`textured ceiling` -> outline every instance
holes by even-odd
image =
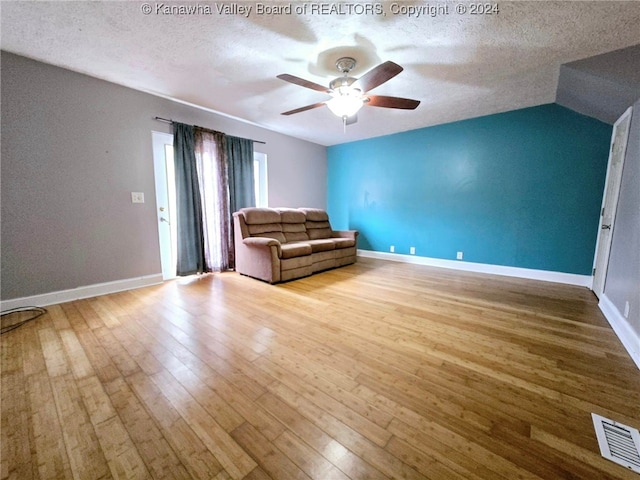
[[[498,2],[499,14],[471,15],[472,3],[451,2],[429,3],[449,10],[433,15],[410,16],[396,10],[429,5],[421,2],[342,3],[282,2],[149,2],[151,14],[145,14],[142,2],[62,2],[1,1],[1,49],[144,91],[194,104],[280,132],[324,145],[331,145],[540,104],[554,102],[560,64],[640,43],[640,2],[584,1]],[[327,95],[278,80],[275,76],[285,72],[325,85],[339,75],[334,66],[335,59],[349,54],[359,62],[351,75],[358,77],[385,60],[392,60],[406,69],[395,78],[373,90],[373,94],[409,97],[422,101],[414,112],[364,106],[357,122],[344,133],[341,120],[324,107],[287,117],[279,112],[326,100]],[[166,11],[179,6],[196,8],[196,14],[189,15]],[[258,6],[282,7],[282,13],[269,15]],[[456,6],[465,5],[467,14],[456,13]],[[218,8],[235,9],[235,13],[220,12]],[[295,9],[304,9],[307,13],[295,14]],[[250,13],[238,11],[251,7]]]

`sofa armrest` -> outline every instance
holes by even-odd
[[[243,244],[249,247],[255,247],[260,248],[262,247],[267,248],[276,246],[278,257],[282,256],[281,255],[281,245],[279,241],[275,239],[267,237],[248,237],[243,240]]]
[[[356,240],[359,233],[357,230],[345,230],[343,231],[332,231],[332,235],[330,235],[334,238],[346,238]]]
[[[249,246],[279,246],[280,242],[275,239],[267,237],[248,237],[243,239],[243,243]]]
[[[267,237],[247,237],[236,243],[236,272],[272,283],[280,282],[280,258],[282,254],[281,245],[279,241],[275,239]]]

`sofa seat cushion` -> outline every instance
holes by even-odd
[[[318,239],[314,240],[311,240],[304,242],[311,245],[312,251],[314,253],[334,250],[336,247],[336,243],[331,239]]]
[[[331,240],[334,244],[336,249],[340,249],[345,248],[354,247],[356,243],[355,239],[349,238],[331,238]]]
[[[309,255],[311,255],[312,251],[312,247],[307,243],[297,242],[292,243],[285,243],[281,245],[281,258],[286,259]]]

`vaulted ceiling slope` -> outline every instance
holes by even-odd
[[[564,106],[607,123],[612,124],[620,117],[627,108],[640,98],[640,44],[567,64],[561,65],[556,98],[556,103]]]
[[[55,2],[3,1],[1,8],[1,49],[157,95],[192,104],[325,146],[551,102],[555,99],[560,65],[640,43],[640,2],[592,1],[519,1],[495,3],[496,7],[482,12],[476,4],[457,2],[384,2],[375,3],[265,2],[211,2],[187,3],[157,2]],[[383,61],[391,60],[405,67],[403,72],[371,93],[419,99],[421,104],[414,112],[368,107],[360,112],[358,122],[344,130],[341,121],[325,107],[286,117],[281,112],[328,99],[325,94],[285,83],[275,77],[284,72],[325,85],[338,75],[334,63],[341,56],[352,56],[359,62],[351,75],[358,77]]]

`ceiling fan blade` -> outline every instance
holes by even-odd
[[[309,105],[285,112],[281,113],[281,115],[290,115],[298,113],[312,109],[320,107],[325,105],[325,102],[319,102],[321,103],[317,103]]]
[[[363,92],[367,92],[386,82],[403,71],[403,67],[391,61],[387,61],[375,67],[357,80],[355,83],[357,87],[361,89]]]
[[[327,93],[329,89],[326,87],[321,85],[292,75],[286,74],[277,75],[277,78],[303,87],[322,92]]]
[[[420,103],[420,101],[406,98],[388,96],[368,95],[369,100],[365,105],[388,108],[403,109],[414,110]]]

